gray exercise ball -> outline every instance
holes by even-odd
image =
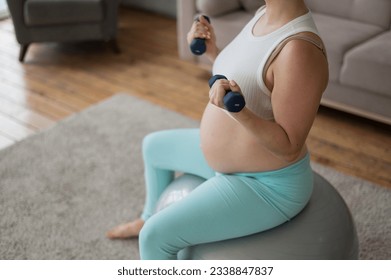
[[[314,190],[308,205],[293,219],[275,228],[252,235],[223,241],[201,244],[186,248],[179,252],[178,259],[197,260],[317,260],[331,260],[358,259],[358,238],[351,214],[343,199],[333,186],[318,174],[314,172]],[[188,174],[184,174],[173,181],[159,199],[156,210],[158,211],[183,198],[204,181],[201,177]]]
[[[161,195],[159,199],[155,209],[155,213],[156,213],[167,207],[172,204],[180,200],[186,196],[197,187],[205,181],[205,179],[198,176],[188,174],[184,174],[180,176],[178,176],[175,180],[174,179]]]

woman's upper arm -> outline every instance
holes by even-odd
[[[292,40],[283,49],[274,61],[272,66],[273,80],[272,103],[275,120],[284,130],[288,137],[291,144],[299,149],[304,145],[306,139],[316,115],[319,105],[321,97],[328,83],[328,67],[327,60],[322,51],[312,44],[302,40]]]

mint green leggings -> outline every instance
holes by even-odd
[[[225,174],[217,173],[208,166],[200,148],[199,129],[179,129],[156,132],[149,135],[143,140],[143,152],[145,167],[146,191],[146,201],[143,213],[141,217],[145,222],[139,237],[139,243],[141,259],[176,259],[179,251],[187,246],[245,236],[266,230],[277,226],[287,221],[301,211],[309,200],[312,191],[313,181],[313,176],[308,155],[301,160],[287,167],[274,171],[255,173],[245,173]],[[154,209],[160,195],[174,178],[174,171],[189,173],[203,177],[207,180],[185,198],[155,214]]]

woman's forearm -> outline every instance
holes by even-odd
[[[220,51],[216,46],[214,49],[205,53],[205,55],[213,64],[218,55]]]

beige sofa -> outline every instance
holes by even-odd
[[[328,87],[322,99],[321,104],[391,125],[391,0],[362,0],[358,1],[346,0],[305,0],[310,9],[327,49],[329,60],[330,79]],[[191,60],[206,66],[209,62],[203,57],[196,57],[190,51],[185,38],[196,14],[205,14],[209,16],[217,34],[217,45],[222,48],[231,41],[254,14],[257,8],[264,4],[264,0],[177,0],[177,20],[179,55],[182,59]]]

